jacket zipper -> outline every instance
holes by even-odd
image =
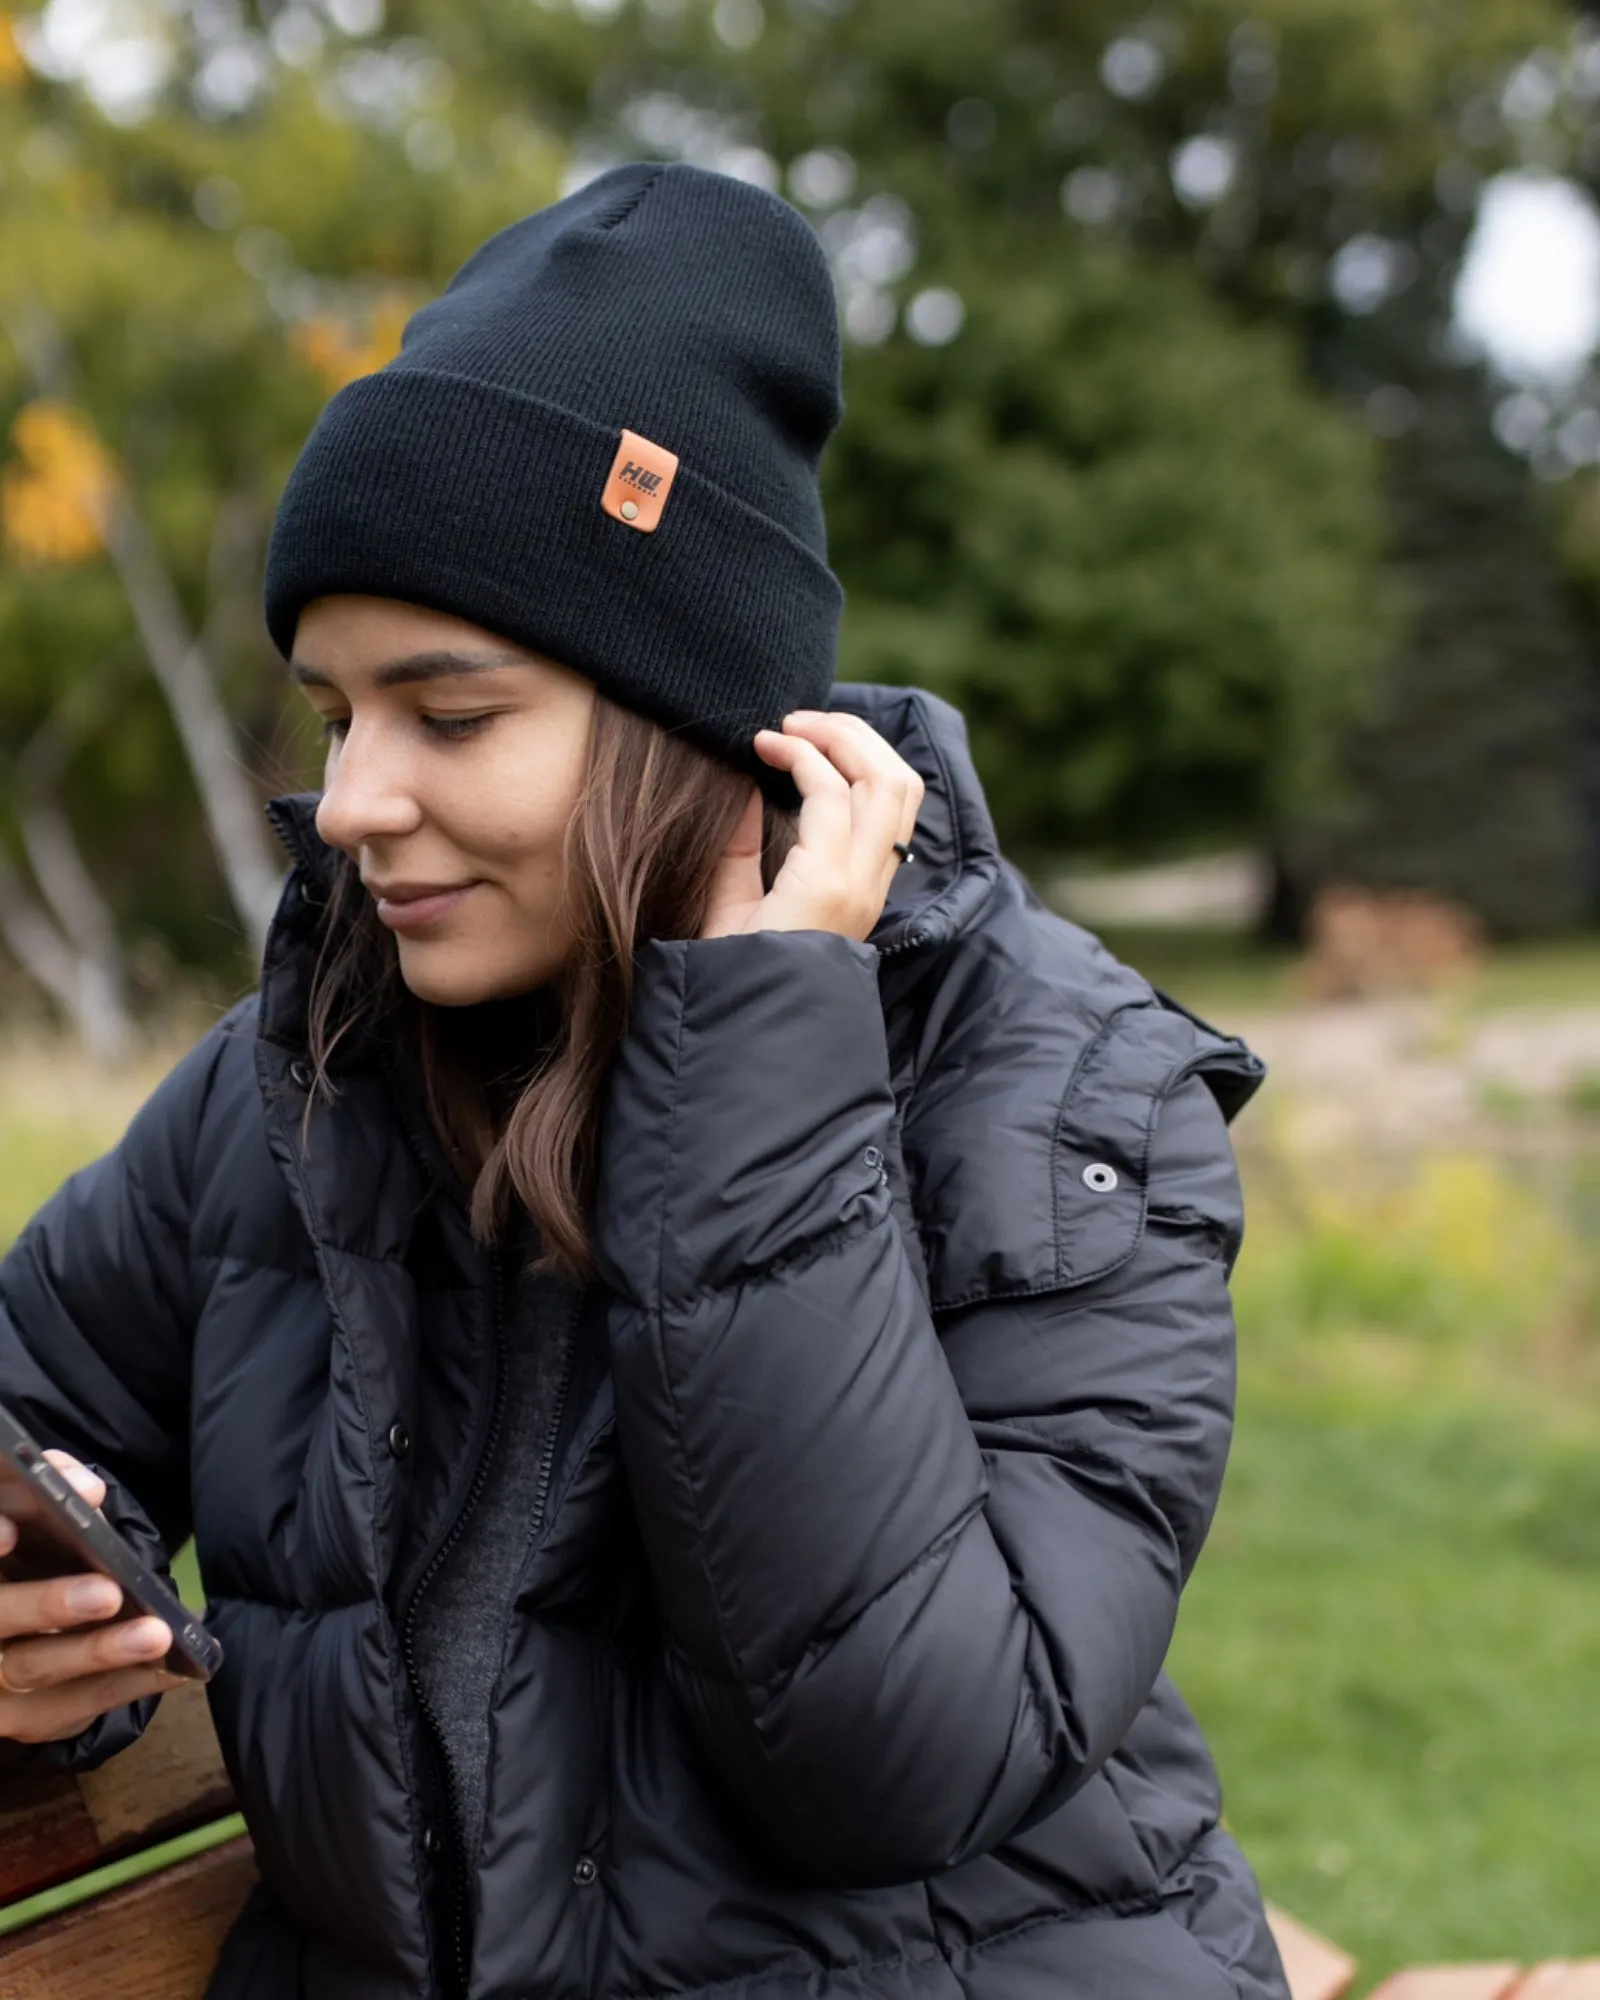
[[[886,945],[876,947],[880,957],[892,956],[908,950],[921,948],[929,942],[927,933],[914,928],[903,937]]]
[[[485,1488],[503,1422],[506,1392],[505,1336],[500,1261],[495,1254],[491,1259],[493,1393],[488,1431],[482,1441],[468,1494],[423,1572],[410,1589],[401,1622],[402,1652],[412,1693],[429,1732],[440,1778],[439,1788],[446,1818],[446,1862],[453,1885],[451,1904],[451,1936],[458,1992],[466,1994],[470,1963],[467,1923],[471,1887],[464,1831],[451,1777],[443,1729],[424,1689],[414,1653],[416,1610],[428,1587],[455,1548]]]
[[[578,1329],[582,1317],[583,1303],[581,1293],[564,1329],[562,1362],[545,1430],[545,1438],[537,1473],[532,1512],[533,1525],[529,1545],[529,1554],[542,1535],[545,1524],[546,1509],[553,1477],[561,1426],[574,1372]]]

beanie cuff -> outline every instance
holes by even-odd
[[[288,659],[300,611],[317,596],[358,593],[398,599],[461,617],[580,673],[609,698],[674,728],[757,779],[771,798],[793,805],[793,782],[759,760],[750,739],[794,707],[825,707],[833,681],[842,591],[828,566],[787,529],[681,463],[658,527],[646,534],[610,516],[600,504],[621,434],[552,402],[463,376],[400,363],[349,384],[328,403],[289,481],[278,511],[266,568],[266,619],[275,646]]]

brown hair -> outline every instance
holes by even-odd
[[[595,1192],[597,1127],[604,1082],[630,1019],[636,949],[649,939],[694,938],[705,921],[716,867],[747,803],[750,780],[693,743],[597,694],[584,779],[565,839],[566,915],[576,946],[552,989],[559,1015],[546,1046],[528,1050],[533,1068],[501,1077],[485,1074],[454,1017],[462,1011],[420,1001],[404,986],[392,935],[380,924],[352,860],[337,855],[308,1006],[313,1098],[338,1094],[329,1070],[340,1044],[364,1031],[397,1038],[416,1061],[431,1124],[470,1192],[471,1230],[480,1241],[499,1237],[519,1200],[539,1230],[541,1266],[582,1281],[594,1275],[589,1233]],[[796,837],[795,816],[765,803],[761,882],[768,889]]]

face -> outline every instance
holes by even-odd
[[[328,742],[325,788],[316,821],[321,838],[351,858],[396,939],[402,976],[413,993],[438,1005],[459,1006],[525,992],[548,982],[569,959],[573,942],[563,917],[563,840],[581,788],[595,697],[593,683],[544,658],[455,617],[384,599],[342,595],[315,600],[300,614],[291,671],[323,723]]]

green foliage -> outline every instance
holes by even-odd
[[[1152,268],[1117,248],[1066,237],[1040,270],[1023,243],[994,243],[958,271],[969,312],[958,350],[928,352],[903,336],[852,358],[849,417],[827,465],[827,494],[837,561],[850,596],[841,669],[849,677],[927,684],[964,709],[1004,843],[1021,856],[1072,847],[1150,847],[1207,832],[1251,835],[1281,820],[1319,776],[1334,725],[1380,658],[1385,626],[1373,577],[1378,526],[1367,441],[1308,396],[1280,331],[1232,324],[1184,268]]]
[[[905,335],[851,354],[848,418],[828,476],[836,558],[851,590],[844,670],[932,681],[966,706],[1006,838],[1024,849],[1148,849],[1227,833],[1281,838],[1327,819],[1339,794],[1359,818],[1369,789],[1339,759],[1344,726],[1376,686],[1398,715],[1411,659],[1431,652],[1457,711],[1479,708],[1468,620],[1448,621],[1449,579],[1412,545],[1404,491],[1384,506],[1386,468],[1337,427],[1293,360],[1309,336],[1319,369],[1358,410],[1372,389],[1410,385],[1415,369],[1355,382],[1331,362],[1357,325],[1329,297],[1333,255],[1360,232],[1386,239],[1431,279],[1458,255],[1474,180],[1518,155],[1496,108],[1504,74],[1534,46],[1566,41],[1563,9],[1508,0],[1409,9],[1385,0],[1181,0],[1151,11],[1105,1],[1065,13],[1027,0],[932,0],[928,6],[648,7],[581,23],[563,6],[448,10],[441,0],[408,0],[402,18],[467,67],[494,41],[544,116],[602,151],[719,158],[741,143],[787,170],[822,146],[846,162],[854,190],[818,202],[836,250],[884,196],[901,203],[917,246],[909,269],[854,286],[883,325],[930,283],[956,288],[967,325],[951,346],[919,355]],[[1525,718],[1513,783],[1498,771],[1498,814],[1468,804],[1485,777],[1471,722],[1444,715],[1461,740],[1379,720],[1370,737],[1392,753],[1392,798],[1434,815],[1432,844],[1396,840],[1395,877],[1461,895],[1502,928],[1549,928],[1577,912],[1571,746],[1581,703],[1544,556],[1518,542],[1520,495],[1507,493],[1497,515],[1515,554],[1470,547],[1478,597],[1506,603],[1491,640],[1501,665],[1491,698]],[[1203,134],[1232,164],[1220,195],[1184,198],[1172,170],[1181,148]],[[1383,811],[1367,844],[1336,850],[1346,873],[1386,881]],[[1477,383],[1466,385],[1475,442],[1493,453]],[[1115,43],[1138,56],[1119,84],[1106,54]],[[1237,309],[1218,317],[1189,277]],[[1283,345],[1240,317],[1277,320]],[[1445,798],[1431,771],[1460,768]]]
[[[1565,1094],[1565,1102],[1568,1109],[1575,1116],[1587,1119],[1600,1119],[1600,1070],[1580,1075],[1571,1082]]]
[[[1176,0],[1155,12],[1110,0],[1067,11],[1030,0],[622,6],[605,19],[560,0],[393,0],[382,32],[274,54],[267,9],[242,17],[266,84],[232,114],[205,98],[205,67],[221,30],[206,9],[161,10],[176,55],[170,83],[144,118],[110,121],[77,88],[13,69],[0,74],[0,169],[7,196],[0,321],[43,303],[65,333],[80,379],[75,393],[150,524],[194,626],[202,626],[264,791],[312,776],[308,739],[294,733],[255,603],[261,555],[277,492],[326,392],[351,371],[380,362],[395,326],[491,231],[555,195],[571,161],[665,153],[770,173],[801,195],[795,163],[834,147],[846,177],[812,209],[837,262],[851,326],[846,425],[827,471],[836,561],[850,588],[844,671],[930,681],[966,706],[1003,830],[1018,849],[1134,851],[1234,835],[1281,838],[1320,795],[1339,733],[1399,641],[1380,468],[1369,442],[1309,376],[1302,341],[1339,334],[1325,279],[1330,254],[1360,229],[1419,239],[1437,221],[1436,172],[1509,157],[1491,105],[1507,66],[1566,27],[1554,0],[1468,0],[1447,9],[1369,0]],[[105,711],[75,739],[65,794],[91,863],[129,931],[148,926],[217,967],[237,950],[173,728],[147,681],[121,589],[103,559],[0,577],[0,767],[77,691]],[[1171,163],[1198,133],[1227,146],[1233,175],[1215,201],[1180,199]],[[930,285],[959,292],[966,325],[946,346],[917,346],[905,310]],[[0,338],[0,435],[35,391]],[[1146,82],[1112,87],[1106,51],[1119,42],[1147,50]],[[861,236],[888,216],[903,253],[862,264]],[[1102,175],[1102,210],[1075,209],[1074,175]]]
[[[1225,1782],[1228,1816],[1271,1897],[1360,1957],[1362,1992],[1395,1967],[1433,1959],[1539,1959],[1594,1950],[1592,1879],[1570,1835],[1586,1818],[1591,1691],[1600,1656],[1595,1307],[1600,1301],[1600,1258],[1582,1206],[1580,1173],[1553,1156],[1536,1178],[1483,1152],[1383,1161],[1371,1147],[1296,1157],[1251,1112],[1241,1130],[1251,1226],[1234,1284],[1240,1329],[1242,1404],[1227,1486],[1211,1540],[1186,1597],[1171,1667],[1209,1734]]]
[[[1473,909],[1501,936],[1552,933],[1577,924],[1593,903],[1593,830],[1584,804],[1586,747],[1600,722],[1600,682],[1531,499],[1527,474],[1489,434],[1487,385],[1478,371],[1433,356],[1427,313],[1411,298],[1344,335],[1328,366],[1358,393],[1403,380],[1416,398],[1414,425],[1389,447],[1387,476],[1394,557],[1409,607],[1394,653],[1343,753],[1341,793],[1332,811],[1304,813],[1295,861],[1304,874],[1390,888],[1424,888]]]
[[[45,308],[69,355],[72,394],[151,529],[193,629],[201,631],[267,791],[311,776],[306,737],[285,730],[286,693],[257,609],[260,565],[277,493],[327,394],[347,374],[387,358],[375,337],[436,290],[481,237],[552,197],[560,153],[552,141],[505,135],[449,177],[412,166],[403,133],[329,113],[313,79],[285,70],[252,116],[218,123],[174,105],[132,126],[108,122],[75,90],[37,80],[0,92],[0,169],[8,204],[0,261],[0,334]],[[0,797],[11,793],[7,760],[78,707],[63,794],[93,870],[131,936],[154,930],[192,964],[228,967],[240,943],[211,858],[175,727],[149,675],[123,589],[104,554],[51,563],[8,561],[0,571]],[[0,462],[18,417],[40,393],[16,347],[0,338]]]
[[[1467,1392],[1501,1391],[1505,1374],[1565,1351],[1568,1329],[1583,1326],[1600,1284],[1600,1264],[1582,1242],[1562,1196],[1521,1162],[1514,1173],[1487,1151],[1466,1145],[1388,1161],[1371,1147],[1310,1150],[1279,1106],[1279,1126],[1246,1142],[1253,1194],[1249,1248],[1236,1290],[1241,1337],[1249,1352],[1302,1378],[1320,1373],[1397,1388],[1412,1381]]]

